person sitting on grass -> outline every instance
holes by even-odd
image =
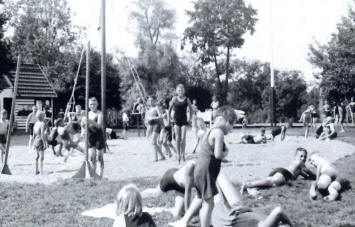
[[[257,144],[266,143],[267,141],[267,139],[265,135],[265,128],[261,128],[260,133],[260,135],[252,135],[248,134],[242,135],[242,136],[239,143],[242,144]]]
[[[319,127],[316,131],[316,133],[318,137],[319,140],[328,140],[333,139],[337,137],[337,133],[335,129],[334,122],[334,118],[330,117],[327,117],[324,124]]]
[[[273,142],[275,138],[275,137],[279,135],[281,135],[281,141],[283,141],[284,140],[286,135],[286,131],[288,127],[287,125],[282,125],[280,126],[274,127],[271,132],[271,138]]]
[[[7,112],[6,110],[2,110],[1,112],[0,127],[0,144],[1,158],[1,162],[4,162],[4,157],[6,149],[6,143],[8,131],[9,125],[9,123],[7,119]]]
[[[300,147],[296,149],[295,155],[295,159],[288,168],[277,168],[271,171],[268,177],[262,179],[251,181],[244,182],[241,189],[241,193],[242,193],[249,188],[266,187],[270,187],[279,186],[284,184],[290,180],[295,180],[300,175],[307,179],[314,179],[315,177],[314,173],[305,166],[305,163],[307,159],[307,150]]]
[[[34,136],[33,145],[34,149],[36,152],[36,157],[35,174],[38,175],[39,173],[43,174],[43,170],[44,152],[48,146],[47,141],[47,139],[45,135],[46,127],[46,126],[44,122],[45,113],[41,111],[37,111],[36,115],[37,119],[37,121],[34,125],[33,130],[33,138]],[[40,170],[39,172],[38,164],[39,158],[40,160]]]
[[[195,160],[187,162],[183,167],[179,169],[175,168],[168,169],[164,174],[160,181],[159,185],[155,188],[151,188],[145,189],[142,193],[142,197],[145,198],[153,197],[155,198],[159,197],[165,193],[169,191],[175,191],[175,205],[172,211],[173,217],[176,218],[181,217],[184,213],[184,209],[187,210],[190,204],[192,189],[194,184],[193,177],[195,165]]]
[[[117,216],[114,222],[113,227],[156,227],[155,223],[150,214],[143,211],[142,197],[137,187],[133,184],[130,184],[123,187],[118,193],[116,200],[116,214]]]
[[[310,164],[317,168],[316,181],[312,182],[309,194],[311,199],[313,200],[317,199],[318,195],[317,196],[317,191],[322,195],[324,200],[333,201],[339,198],[340,193],[346,189],[350,188],[350,184],[348,180],[339,177],[338,171],[334,165],[327,160],[322,157],[318,152],[314,152],[311,156],[309,160]]]
[[[269,215],[261,214],[263,213],[256,212],[249,208],[244,205],[241,195],[237,189],[224,174],[220,174],[217,181],[219,192],[215,197],[215,201],[216,205],[212,213],[212,225],[218,227],[260,227],[293,226],[290,219],[287,216],[281,207],[279,206],[273,209]]]
[[[190,220],[191,216],[188,214],[193,214],[199,211],[201,227],[210,227],[211,219],[211,215],[214,205],[213,197],[218,193],[216,182],[220,171],[222,160],[228,155],[228,149],[226,149],[224,141],[224,136],[228,134],[232,129],[237,117],[234,109],[228,106],[219,107],[215,121],[212,127],[205,133],[198,146],[197,151],[198,156],[196,162],[194,172],[194,186],[197,192],[197,195],[186,212],[186,214],[183,218],[172,224],[174,226],[186,226]]]

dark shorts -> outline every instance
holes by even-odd
[[[76,133],[80,133],[81,131],[81,127],[79,123],[73,123],[72,126],[73,131]]]
[[[332,115],[331,111],[324,111],[325,116],[327,117],[332,116]]]
[[[90,129],[88,132],[88,142],[89,148],[96,148],[97,150],[101,150],[105,148],[104,137],[103,133],[101,129]]]
[[[0,144],[6,144],[6,138],[5,134],[0,134]]]
[[[33,135],[33,133],[34,123],[29,123],[29,125],[28,129],[29,135]]]
[[[67,141],[71,140],[69,133],[66,131],[65,130],[63,135],[59,135],[59,137],[63,140],[67,140]]]
[[[281,173],[284,177],[286,181],[287,181],[293,178],[293,174],[286,169],[282,168],[277,168],[273,170],[272,170],[269,175],[270,176],[272,176],[276,173]]]
[[[246,143],[253,144],[255,143],[254,138],[252,135],[246,135],[242,137],[248,142]]]
[[[314,118],[318,118],[319,117],[318,113],[311,113],[311,117]]]
[[[172,169],[168,169],[163,176],[160,182],[160,189],[164,192],[166,192],[172,190],[182,193],[185,193],[185,188],[184,188],[179,185],[178,184],[174,178],[174,175],[177,170],[178,172],[178,169],[176,168],[170,168]]]
[[[188,125],[187,118],[185,117],[175,117],[174,120],[174,124],[179,127],[186,126]]]
[[[335,132],[330,136],[328,137],[331,139],[333,139],[337,137],[337,132]]]
[[[276,136],[281,134],[282,130],[281,127],[275,127],[277,128],[273,128],[271,132],[271,134],[273,137],[277,137]]]
[[[127,122],[123,122],[123,128],[124,130],[128,130],[129,123]]]

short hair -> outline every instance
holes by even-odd
[[[39,111],[36,113],[36,117],[39,118],[43,117],[44,119],[45,113],[43,111]]]
[[[185,90],[185,86],[181,83],[177,85],[176,89],[180,88],[184,90]]]
[[[261,129],[261,133],[265,133],[265,128],[263,126]]]
[[[81,105],[79,104],[77,104],[76,106],[75,104],[75,108],[80,107],[81,109]]]
[[[306,157],[305,158],[307,161],[308,152],[305,148],[301,147],[297,147],[299,148],[296,148],[295,155],[299,152],[304,152]]]
[[[132,184],[129,184],[125,186],[118,192],[116,199],[116,215],[118,216],[122,214],[133,218],[141,214],[142,212],[142,197],[136,185]]]
[[[89,99],[89,103],[90,101],[93,102],[97,102],[99,101],[95,98],[97,97],[90,97]]]
[[[227,105],[225,106],[220,107],[217,111],[217,115],[215,116],[220,116],[222,117],[230,123],[232,124],[233,123],[237,120],[237,117],[234,109],[231,107]]]

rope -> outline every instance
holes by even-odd
[[[77,84],[78,80],[79,73],[80,71],[81,65],[85,51],[85,50],[84,46],[81,53],[81,55],[77,71],[74,81],[74,84],[72,92],[69,100],[67,104],[67,106],[71,104],[74,109],[75,101],[75,97],[74,97]],[[66,117],[68,113],[70,108],[66,108],[65,113],[64,117],[65,115]]]
[[[127,60],[131,73],[132,76],[136,84],[139,91],[139,95],[140,95],[144,105],[145,105],[145,101],[147,96],[145,90],[145,89],[141,81],[138,73],[134,67],[131,63],[129,59],[126,57],[125,59]]]

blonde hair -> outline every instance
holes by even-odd
[[[129,184],[125,186],[118,192],[116,199],[116,215],[118,216],[122,214],[133,218],[142,214],[142,198],[140,193],[136,185],[132,184]]]
[[[198,117],[196,120],[196,124],[198,129],[206,130],[206,126],[204,120],[202,118]]]

